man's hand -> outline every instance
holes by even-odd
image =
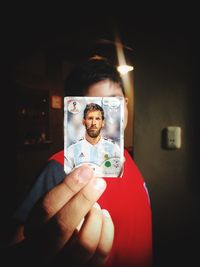
[[[88,166],[83,166],[76,169],[67,176],[62,183],[56,186],[43,197],[32,210],[25,229],[25,237],[22,248],[26,248],[26,255],[30,260],[36,264],[62,266],[82,266],[86,263],[91,266],[100,266],[104,264],[108,256],[112,246],[114,235],[114,227],[110,216],[107,210],[102,210],[96,202],[102,194],[106,187],[105,179],[93,177],[93,170]]]

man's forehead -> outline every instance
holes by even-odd
[[[98,116],[96,115],[101,116],[102,116],[101,111],[99,110],[88,110],[86,114],[88,116]]]
[[[119,84],[113,82],[109,80],[104,80],[99,82],[98,82],[92,85],[88,88],[86,93],[85,96],[96,96],[103,97],[120,96],[124,96],[122,90],[122,89]]]

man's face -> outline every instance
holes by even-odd
[[[105,81],[101,81],[93,85],[92,85],[88,88],[86,96],[93,97],[109,97],[120,96],[124,97],[122,90],[119,86],[119,85],[108,80],[103,80]],[[128,100],[129,99],[125,98],[124,113],[124,129],[126,128],[128,119],[128,113],[127,104]]]
[[[101,111],[97,110],[93,111],[88,111],[84,120],[83,118],[83,123],[85,126],[87,134],[91,137],[94,138],[98,137],[100,133],[102,128],[104,125],[104,120],[102,120],[102,116]]]

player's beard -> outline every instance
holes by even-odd
[[[100,129],[90,129],[93,127],[91,127],[87,129],[87,133],[91,138],[95,138],[99,136],[101,131],[101,127]]]

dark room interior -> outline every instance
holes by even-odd
[[[117,34],[123,46],[126,59],[133,65],[134,69],[130,76],[132,84],[130,113],[131,121],[125,135],[125,146],[130,149],[130,153],[139,167],[145,179],[151,201],[153,225],[154,263],[156,267],[173,266],[192,266],[199,261],[199,244],[200,204],[198,162],[198,121],[197,102],[198,96],[197,73],[199,48],[197,42],[197,20],[195,16],[187,24],[183,14],[178,17],[174,14],[163,14],[157,17],[143,14],[143,20],[137,16],[112,16],[79,16],[76,20],[53,18],[49,14],[45,20],[40,13],[37,18],[24,13],[17,20],[10,22],[5,32],[5,47],[2,51],[5,59],[5,94],[2,113],[4,117],[2,128],[4,130],[3,137],[8,142],[3,156],[9,166],[5,168],[5,186],[1,189],[2,209],[5,214],[5,218],[9,216],[20,202],[38,174],[48,158],[63,147],[63,103],[56,107],[56,100],[63,100],[63,81],[70,70],[80,61],[93,55],[99,54],[109,58],[117,65],[115,39]],[[163,145],[163,129],[169,126],[176,126],[181,127],[181,149],[166,149]],[[27,106],[30,110],[28,120],[23,117],[22,105]],[[5,116],[11,102],[11,115]],[[8,162],[11,151],[12,157]]]

